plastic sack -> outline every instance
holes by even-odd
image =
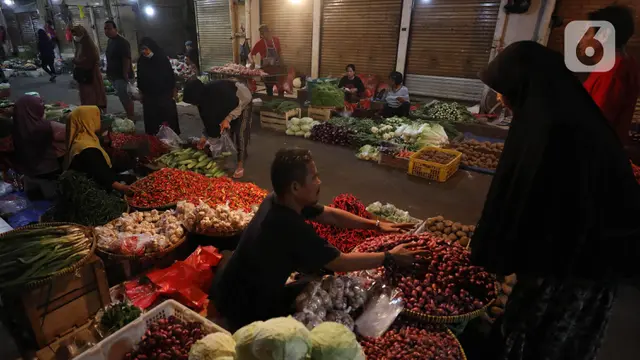
[[[7,195],[14,191],[14,189],[12,185],[3,181],[1,181],[0,184],[0,197]]]
[[[354,323],[358,333],[363,336],[376,338],[385,333],[404,308],[404,304],[397,290],[389,286],[383,285],[374,286],[373,295],[365,307],[363,312]]]
[[[130,83],[128,83],[127,86],[127,94],[134,100],[140,100],[141,98],[139,90],[134,84]]]
[[[165,125],[161,125],[159,130],[156,136],[161,142],[171,148],[180,148],[180,145],[183,144],[183,140],[169,127]]]
[[[160,297],[160,293],[158,292],[158,288],[152,283],[135,280],[124,282],[125,291],[126,297],[130,300],[132,304],[138,307],[143,310],[148,308]]]
[[[235,155],[237,151],[228,131],[226,131],[218,138],[208,138],[206,143],[210,151],[213,158],[217,158]]]

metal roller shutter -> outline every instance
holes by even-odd
[[[412,14],[406,69],[407,75],[407,86],[411,92],[421,95],[475,101],[479,100],[484,86],[477,78],[477,73],[488,63],[500,6],[500,0],[432,0],[415,2]]]
[[[232,34],[229,5],[229,0],[195,0],[196,21],[198,34],[198,40],[201,69],[206,71],[213,66],[221,65],[233,61]]]
[[[359,74],[375,74],[385,78],[389,73],[395,69],[402,5],[402,0],[324,0],[322,17],[320,71],[321,76],[332,76],[337,77],[344,73],[346,64],[354,63]]]
[[[586,2],[582,0],[559,0],[556,15],[562,18],[563,22],[563,26],[555,28],[551,32],[547,46],[555,50],[562,52],[564,51],[564,32],[566,24],[574,20],[583,20],[587,19],[588,13],[612,4],[611,0],[590,0]],[[635,18],[635,23],[636,33],[630,40],[627,46],[627,51],[634,56],[640,62],[640,35],[638,29],[640,29],[640,14],[636,9]],[[633,122],[640,123],[640,100],[639,98],[634,116]]]
[[[16,16],[18,22],[23,44],[33,44],[37,43],[36,31],[41,27],[39,23],[39,18],[37,12],[25,12],[21,13],[17,13]]]
[[[108,38],[104,32],[104,24],[107,19],[108,21],[108,15],[105,8],[101,7],[92,7],[94,15],[95,23],[96,28],[98,36],[99,48],[102,52],[106,51],[107,46],[108,42]]]
[[[293,66],[297,72],[310,75],[311,65],[312,31],[313,11],[313,0],[302,0],[298,3],[294,3],[289,0],[262,0],[260,3],[260,15],[261,23],[268,25],[275,36],[277,36],[280,40],[282,51],[282,56],[287,66]]]
[[[94,35],[91,24],[89,12],[89,7],[83,7],[84,18],[80,19],[80,11],[78,6],[69,5],[69,10],[71,14],[72,19],[72,23],[74,26],[79,25],[83,26],[94,42],[94,43],[98,44],[98,42]]]

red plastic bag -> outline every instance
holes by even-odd
[[[125,293],[128,299],[136,306],[142,309],[145,309],[149,307],[157,300],[160,295],[157,287],[152,283],[144,283],[138,280],[132,280],[124,283]]]
[[[218,251],[218,249],[212,246],[207,246],[203,247],[199,246],[184,262],[186,264],[194,268],[198,273],[197,278],[194,280],[202,290],[206,290],[210,288],[213,280],[214,274],[211,270],[214,267],[218,265],[222,258],[222,256]]]
[[[374,75],[365,75],[361,74],[359,76],[363,83],[365,88],[365,97],[367,98],[371,98],[376,92],[379,82],[380,82],[378,76]]]

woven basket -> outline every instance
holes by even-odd
[[[53,279],[74,272],[85,264],[92,256],[96,248],[97,240],[93,231],[90,227],[68,222],[49,222],[45,223],[41,223],[19,227],[6,233],[0,234],[0,241],[9,234],[29,229],[35,229],[67,225],[75,226],[82,229],[88,239],[92,240],[90,250],[88,254],[73,265],[53,273],[43,278],[23,284],[11,286],[9,289],[29,289],[37,287],[49,282]]]
[[[227,232],[207,231],[203,232],[197,231],[191,231],[191,233],[210,237],[217,237],[221,238],[226,237],[232,237],[236,236],[240,234],[245,230],[243,229],[233,232]]]
[[[187,237],[187,232],[185,228],[185,234],[175,243],[168,247],[159,251],[154,252],[150,253],[146,253],[142,255],[127,255],[114,253],[107,250],[101,248],[97,246],[97,235],[95,239],[96,241],[96,252],[100,255],[106,257],[107,259],[119,261],[127,261],[131,260],[136,261],[154,259],[162,258],[170,253],[184,243]],[[105,225],[105,226],[110,224],[116,221],[117,219],[112,221]]]
[[[480,316],[487,311],[490,306],[494,303],[495,299],[490,301],[482,308],[463,315],[447,316],[439,316],[431,315],[411,310],[403,309],[402,314],[408,317],[425,323],[436,324],[456,324],[468,321]]]
[[[464,350],[461,344],[458,339],[455,335],[450,329],[446,328],[446,331],[454,338],[460,349],[461,354],[462,356],[460,360],[467,360],[467,358]]]

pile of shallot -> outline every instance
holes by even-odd
[[[198,233],[207,233],[211,232],[220,233],[234,233],[243,230],[249,223],[254,216],[254,212],[247,212],[241,209],[233,210],[227,205],[221,205],[211,206],[201,201],[199,205],[195,205],[186,201],[182,201],[177,204],[176,213],[177,218],[181,220],[186,228],[190,231]]]
[[[121,217],[103,226],[96,227],[95,232],[98,241],[97,246],[102,249],[111,252],[128,255],[141,255],[159,251],[167,248],[178,242],[184,237],[185,233],[181,223],[171,210],[161,213],[156,210],[143,212],[123,213]]]
[[[383,236],[370,239],[354,248],[354,252],[372,252],[387,251],[400,244],[408,244],[409,249],[425,249],[430,252],[423,260],[418,262],[412,268],[381,268],[377,270],[378,274],[386,277],[391,283],[397,287],[405,301],[406,309],[434,316],[447,316],[462,315],[482,308],[496,297],[495,286],[496,277],[480,267],[471,265],[469,257],[469,251],[457,243],[451,243],[441,238],[428,233],[418,235],[404,234]]]
[[[135,350],[126,354],[123,360],[148,360],[152,359],[163,360],[188,360],[190,349],[195,342],[203,337],[202,326],[197,322],[192,322],[184,323],[172,316],[167,319],[160,319],[146,330]]]
[[[464,358],[460,345],[456,338],[441,325],[429,325],[422,327],[409,324],[404,325],[396,324],[382,336],[378,338],[364,338],[359,341],[368,360],[459,360]]]

